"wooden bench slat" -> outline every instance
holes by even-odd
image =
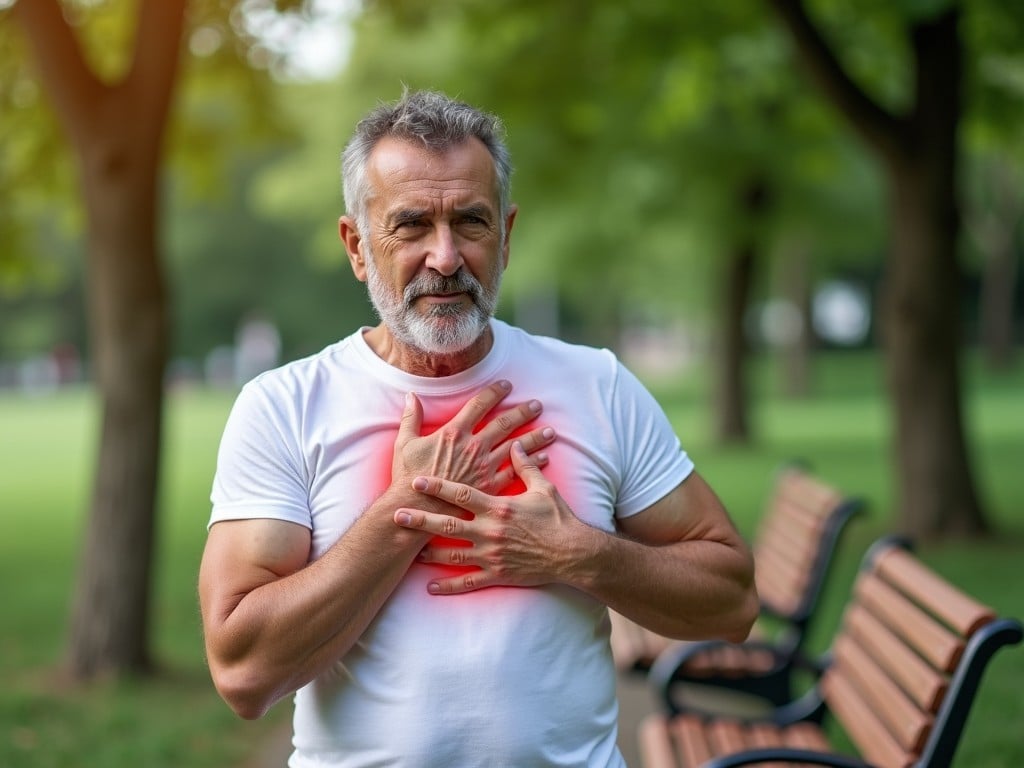
[[[775,664],[775,656],[767,650],[748,648],[741,644],[724,644],[712,648],[705,652],[696,654],[689,659],[685,667],[686,673],[695,678],[713,675],[718,675],[739,677],[754,672],[769,672]]]
[[[752,723],[748,729],[749,739],[752,746],[756,748],[773,747],[785,746],[780,730],[773,725],[766,723]]]
[[[642,720],[638,732],[638,748],[645,768],[677,768],[677,762],[671,737],[668,719],[654,714]]]
[[[789,554],[798,562],[809,563],[815,558],[817,551],[816,544],[821,535],[825,523],[819,519],[802,519],[797,516],[785,514],[784,509],[777,512],[777,516],[761,530],[756,542],[755,551],[762,554],[774,553],[779,554]]]
[[[708,740],[715,754],[729,754],[742,751],[749,747],[742,728],[738,722],[728,719],[716,719],[705,725],[705,730],[708,736]]]
[[[715,754],[703,724],[699,718],[691,716],[682,716],[674,719],[672,732],[675,741],[679,765],[683,768],[697,768],[709,760]]]
[[[858,580],[856,590],[856,598],[903,640],[908,643],[937,669],[948,672],[954,668],[964,647],[963,640],[933,619],[916,605],[874,573]]]
[[[754,554],[755,580],[760,600],[784,616],[794,613],[800,606],[810,575],[809,571],[797,569],[781,555],[770,555]]]
[[[774,506],[772,523],[778,531],[783,534],[797,530],[806,535],[813,535],[819,532],[832,508],[809,504],[805,500],[795,495],[784,495],[778,498]]]
[[[822,680],[822,687],[828,701],[830,710],[841,724],[861,753],[867,760],[880,766],[910,766],[913,756],[906,753],[875,716],[870,707],[858,696],[857,692],[847,680],[828,670]]]
[[[911,596],[926,609],[964,637],[969,638],[978,628],[994,619],[996,615],[992,609],[980,603],[940,577],[906,551],[892,548],[881,556],[876,567],[878,572],[904,593]]]
[[[784,730],[784,742],[786,746],[796,748],[827,752],[832,752],[833,748],[819,725],[804,722],[792,725]]]
[[[912,651],[870,613],[861,606],[852,606],[844,618],[845,629],[852,634],[863,647],[869,648],[872,655],[900,685],[904,692],[912,698],[921,710],[934,714],[948,686],[945,676],[937,672]]]
[[[818,509],[833,507],[838,504],[841,500],[836,490],[818,478],[798,469],[790,468],[783,471],[780,481],[783,496],[788,497],[791,493],[800,499],[804,499],[808,505]]]
[[[879,720],[906,751],[919,752],[930,730],[933,721],[930,715],[921,711],[915,704],[872,658],[848,635],[837,639],[833,649],[836,661],[834,674],[844,677],[855,686],[861,698],[874,712]]]

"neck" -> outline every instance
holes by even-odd
[[[433,354],[405,344],[393,336],[383,323],[364,332],[364,339],[377,356],[389,364],[411,374],[426,377],[441,377],[454,375],[470,368],[484,358],[493,345],[493,333],[489,325],[481,336],[467,348],[458,352],[447,354]]]

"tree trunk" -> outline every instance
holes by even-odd
[[[755,178],[741,189],[739,197],[740,209],[739,218],[746,223],[746,227],[724,267],[719,304],[721,311],[717,361],[716,409],[717,422],[715,431],[717,440],[723,443],[746,443],[750,441],[749,406],[747,379],[749,358],[745,322],[758,259],[757,223],[769,201],[769,190],[763,179]]]
[[[72,610],[68,657],[73,675],[84,680],[101,674],[138,673],[150,666],[148,626],[163,399],[163,382],[168,346],[168,304],[158,245],[158,174],[164,132],[178,64],[185,0],[141,0],[133,60],[123,81],[106,85],[94,75],[58,3],[52,0],[15,3],[14,10],[31,43],[44,84],[74,148],[87,217],[88,325],[94,375],[101,399],[101,433],[93,496]]]
[[[892,115],[854,84],[799,0],[770,0],[794,37],[798,50],[825,94],[879,156],[888,174],[892,236],[881,315],[888,383],[895,424],[895,504],[899,527],[912,536],[923,538],[980,533],[988,529],[975,487],[963,426],[959,355],[961,320],[958,297],[960,274],[956,249],[960,226],[957,196],[958,137],[962,67],[958,8],[940,11],[933,19],[918,22],[910,29],[914,64],[914,104],[906,115]]]
[[[899,512],[899,526],[906,532],[919,538],[982,533],[987,529],[974,488],[962,421],[959,353],[961,332],[959,301],[960,280],[951,230],[956,227],[951,195],[935,193],[935,180],[927,168],[903,167],[892,170],[890,181],[892,192],[893,249],[882,294],[882,315],[887,378],[895,423],[895,458],[900,480],[896,485],[896,508]]]
[[[962,330],[959,296],[961,279],[957,250],[960,221],[957,194],[959,91],[962,68],[957,13],[950,12],[913,29],[913,46],[918,69],[918,103],[909,137],[900,156],[891,156],[888,163],[893,241],[882,307],[889,389],[896,420],[897,505],[901,529],[920,538],[981,533],[988,529],[976,493],[963,427],[959,356]]]
[[[149,667],[148,625],[163,398],[163,378],[168,345],[167,298],[157,245],[155,180],[157,157],[145,155],[131,135],[130,121],[119,121],[99,146],[90,147],[82,165],[82,184],[88,212],[89,331],[97,385],[102,403],[101,435],[91,511],[73,606],[69,653],[72,670],[81,678],[112,670],[139,672]]]
[[[724,267],[721,298],[719,302],[721,314],[719,326],[720,338],[717,358],[718,376],[716,391],[716,437],[719,443],[747,443],[750,437],[747,390],[747,345],[744,322],[753,278],[755,257],[753,247],[743,243],[730,255]]]

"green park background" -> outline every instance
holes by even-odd
[[[928,564],[1004,615],[1024,618],[1024,274],[1024,6],[995,0],[785,1],[454,0],[430,4],[406,0],[190,0],[158,171],[158,262],[166,282],[168,322],[152,553],[148,561],[146,664],[84,672],[70,661],[76,588],[95,553],[83,545],[97,506],[97,464],[111,391],[97,385],[97,281],[89,201],[83,199],[81,142],[62,115],[40,64],[61,58],[67,45],[32,46],[32,32],[11,0],[0,0],[0,676],[0,767],[249,766],[289,717],[287,702],[256,723],[238,720],[214,693],[204,664],[195,588],[219,435],[240,382],[263,367],[314,352],[373,319],[363,288],[351,275],[335,230],[341,202],[338,155],[356,120],[377,102],[398,98],[404,85],[441,89],[501,114],[515,162],[513,196],[520,206],[498,316],[533,330],[611,348],[642,377],[665,407],[684,444],[748,538],[754,535],[776,467],[796,457],[867,506],[843,541],[813,643],[825,650],[861,554],[881,534],[920,528],[917,551]],[[954,402],[978,516],[923,528],[905,515],[900,406],[883,295],[898,269],[891,158],[879,126],[912,126],[921,82],[932,76],[940,116],[954,103],[957,175],[950,262],[935,262],[915,276],[925,306],[941,291],[958,391]],[[1024,649],[1001,652],[988,670],[955,764],[1000,768],[1024,765]],[[137,15],[154,0],[69,0],[57,5],[64,42],[76,40],[101,96],[130,70]],[[786,9],[804,6],[869,110],[836,102],[804,61],[784,19]],[[953,17],[962,54],[957,82],[943,82],[919,43]],[[144,113],[127,108],[115,118],[131,129]],[[851,120],[849,115],[891,115],[893,121]]]

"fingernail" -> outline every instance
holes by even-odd
[[[543,438],[547,440],[553,439],[555,436],[555,431],[551,428],[545,428],[542,432]]]
[[[440,594],[440,585],[436,582],[430,582],[427,588],[429,593],[434,594]]]
[[[407,525],[411,524],[412,518],[410,514],[405,512],[398,512],[396,515],[396,520],[397,524],[402,525]]]
[[[547,463],[549,459],[548,454],[541,452],[535,455],[536,461],[538,464]]]
[[[505,390],[511,390],[512,386],[511,382],[507,380],[502,380],[498,382],[498,383],[501,388]]]
[[[512,449],[516,452],[522,455],[525,455],[525,450],[520,440],[515,440],[512,445]]]
[[[409,392],[405,396],[405,407],[410,409],[413,405],[413,393]]]
[[[423,491],[427,489],[428,484],[426,478],[421,477],[417,477],[412,484],[413,488],[419,491]]]
[[[529,402],[528,407],[531,412],[538,413],[542,410],[542,403],[538,400],[533,400]]]

